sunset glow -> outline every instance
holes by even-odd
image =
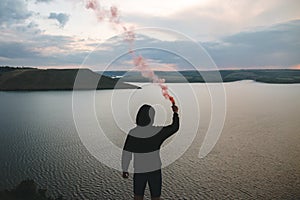
[[[299,43],[300,16],[299,12],[300,2],[294,0],[260,1],[202,0],[170,1],[172,0],[160,1],[156,0],[150,1],[131,0],[127,1],[118,0],[110,1],[88,0],[65,0],[61,1],[49,0],[16,0],[12,1],[4,0],[0,5],[1,16],[0,21],[0,57],[1,65],[22,66],[80,66],[88,53],[94,50],[103,51],[103,55],[107,54],[106,50],[111,48],[107,45],[100,45],[108,39],[129,30],[146,27],[161,27],[176,31],[186,35],[201,44],[221,69],[240,68],[268,68],[272,66],[276,68],[291,68],[298,69],[299,63],[299,48],[295,49],[294,45]],[[148,34],[149,38],[141,41],[146,44],[153,39],[158,39],[157,43],[163,45],[171,45],[175,41],[187,52],[190,47],[184,45],[182,41],[160,35]],[[157,54],[158,62],[167,66],[176,64],[172,58],[166,59]],[[103,68],[105,58],[99,57],[98,66]],[[178,69],[186,67],[177,65]],[[160,40],[168,41],[169,43],[164,42]],[[118,26],[121,21],[122,26]]]

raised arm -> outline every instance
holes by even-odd
[[[178,109],[179,108],[175,105],[172,106],[173,114],[172,124],[169,125],[165,127],[164,126],[161,132],[160,131],[160,136],[163,141],[178,131],[179,127],[179,122]]]

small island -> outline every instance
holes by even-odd
[[[111,78],[94,72],[89,69],[52,69],[22,68],[11,67],[5,66],[7,67],[0,67],[0,91],[36,91],[59,90],[95,90],[106,89],[136,89],[140,87],[125,83],[120,80]],[[75,81],[77,81],[75,85]]]

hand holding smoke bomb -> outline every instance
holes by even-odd
[[[169,100],[170,100],[172,104],[172,108],[173,112],[178,113],[178,108],[175,104],[175,102],[174,97],[170,96],[169,95]]]
[[[172,106],[172,109],[174,113],[178,113],[178,108],[174,103]]]

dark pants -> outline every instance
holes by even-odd
[[[144,173],[134,173],[134,178],[133,176],[134,184],[134,194],[140,196],[144,196],[144,193],[147,182],[148,182],[150,190],[151,196],[152,198],[156,197],[160,197],[161,195],[162,179],[161,170],[158,170],[156,171]]]

